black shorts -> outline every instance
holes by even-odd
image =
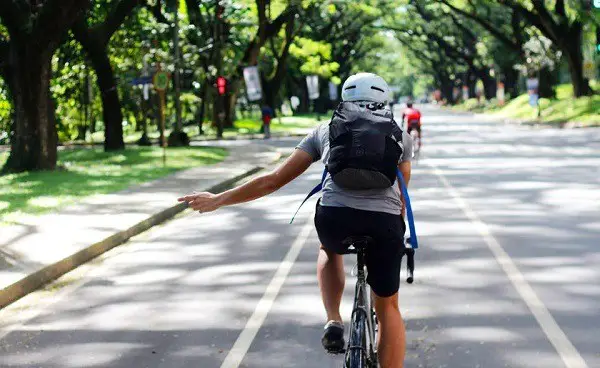
[[[349,236],[371,236],[375,242],[368,247],[365,260],[368,272],[367,281],[374,293],[381,297],[390,297],[399,290],[401,261],[405,252],[404,243],[405,224],[401,216],[382,212],[366,211],[353,208],[322,206],[318,203],[315,218],[315,224],[319,239],[326,249],[338,254],[344,254],[348,247],[341,243]]]

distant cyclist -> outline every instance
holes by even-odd
[[[413,104],[410,100],[407,104],[407,108],[403,111],[402,118],[403,124],[406,118],[407,133],[410,134],[414,130],[416,130],[418,134],[418,143],[419,149],[422,144],[421,135],[422,137],[421,128],[421,114],[419,110],[413,108]]]
[[[386,106],[390,99],[390,90],[384,79],[372,73],[360,73],[347,78],[342,89],[342,101],[330,123],[321,125],[304,138],[290,157],[274,171],[260,176],[240,186],[220,194],[200,193],[180,197],[179,201],[187,202],[191,208],[200,212],[214,211],[220,207],[254,200],[276,191],[306,171],[313,162],[322,160],[328,171],[323,184],[323,195],[316,207],[315,224],[321,245],[317,263],[317,277],[327,317],[322,343],[327,351],[338,351],[344,348],[344,328],[339,310],[345,283],[345,275],[342,255],[348,248],[341,242],[350,236],[370,236],[375,242],[367,249],[366,260],[368,275],[367,280],[374,294],[374,305],[379,325],[378,336],[378,355],[381,368],[402,368],[405,355],[405,327],[399,310],[398,297],[401,260],[405,252],[404,243],[405,224],[402,215],[404,206],[395,175],[398,167],[407,184],[410,178],[412,150],[412,139],[408,134],[401,131]],[[346,159],[356,160],[357,156],[361,160],[371,160],[370,170],[356,168],[361,165],[345,165]],[[370,176],[379,189],[345,189],[349,186],[368,185],[365,178]],[[350,145],[355,156],[348,157],[344,144]],[[378,172],[375,166],[385,168],[387,173]],[[350,132],[353,139],[347,139]]]

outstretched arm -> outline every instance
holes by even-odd
[[[288,159],[273,171],[255,178],[245,184],[219,194],[214,194],[207,192],[187,195],[177,199],[181,202],[187,202],[191,208],[200,212],[208,212],[213,211],[221,207],[250,201],[267,195],[276,191],[306,171],[313,161],[313,158],[306,152],[297,148]]]

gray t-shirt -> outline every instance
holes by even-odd
[[[332,181],[328,173],[323,185],[323,192],[321,201],[321,205],[325,206],[342,207],[348,207],[362,210],[384,212],[399,215],[401,212],[400,192],[397,184],[385,189],[363,190],[350,190],[341,188]],[[314,161],[321,159],[325,165],[329,158],[329,126],[327,122],[319,126],[306,136],[299,144],[296,148],[304,151],[311,155]],[[400,162],[412,160],[413,154],[413,145],[412,138],[404,131],[402,140],[403,152]]]

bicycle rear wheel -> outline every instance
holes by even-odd
[[[413,151],[415,154],[419,152],[420,150],[420,141],[418,136],[418,132],[416,129],[412,129],[414,130],[411,130],[410,135],[413,140]]]
[[[350,326],[350,333],[346,358],[346,368],[369,368],[367,352],[367,331],[368,327],[367,320],[368,317],[365,309],[364,290],[365,285],[360,282],[358,282],[356,286],[355,298],[353,311]]]
[[[371,368],[378,368],[377,340],[378,332],[379,334],[377,317],[375,312],[374,305],[373,295],[370,291],[369,300],[370,302],[369,305],[369,360]]]
[[[351,328],[346,366],[348,368],[368,368],[368,361],[365,352],[365,348],[366,342],[365,338],[366,334],[366,316],[360,311],[356,315],[351,324]]]

